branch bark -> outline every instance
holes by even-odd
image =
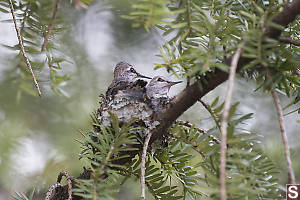
[[[217,69],[213,72],[208,73],[205,77],[207,83],[203,89],[201,90],[197,82],[192,84],[188,86],[179,94],[171,101],[171,106],[162,111],[157,117],[157,120],[159,120],[160,124],[153,132],[150,143],[160,138],[175,121],[176,119],[193,105],[202,97],[211,91],[224,82],[228,79],[228,73]],[[281,13],[274,17],[273,22],[286,27],[290,23],[295,20],[296,16],[300,13],[300,0],[294,0],[285,7]],[[268,27],[266,36],[277,40],[280,35],[281,31],[272,27]],[[57,191],[55,195],[56,198],[51,199],[64,199],[63,197],[68,198],[68,186],[63,186],[65,187],[61,191]],[[241,70],[242,67],[252,61],[252,59],[246,58],[241,56],[237,63],[237,71]],[[77,178],[79,179],[90,179],[90,172],[86,170],[83,174]],[[232,56],[223,61],[228,65],[232,64],[233,56]],[[131,160],[135,155],[130,155],[127,161]],[[125,159],[122,163],[126,163]]]
[[[45,49],[48,42],[49,36],[50,38],[51,30],[52,30],[57,16],[60,3],[60,0],[56,0],[55,7],[53,11],[53,13],[52,18],[48,26],[47,32],[46,32],[44,37],[44,41],[42,45],[41,50],[42,52]]]
[[[64,172],[60,172],[60,174],[59,174],[57,179],[57,183],[51,186],[48,191],[46,195],[46,196],[45,200],[50,200],[52,195],[53,191],[55,191],[56,188],[63,187],[61,183],[62,177],[65,176],[67,180],[68,186],[68,200],[72,200],[72,187],[73,183],[72,182],[74,179],[74,177],[70,176],[65,170]]]
[[[281,106],[280,101],[276,92],[275,89],[272,88],[272,83],[270,86],[271,92],[276,109],[277,116],[280,127],[284,151],[288,172],[288,179],[290,184],[294,184],[296,183],[295,178],[294,171],[292,167],[292,165],[289,148],[287,135],[286,132],[284,125],[283,118],[282,110]],[[266,70],[266,75],[267,79],[269,79],[271,78],[269,69],[267,67]]]
[[[28,68],[31,75],[36,88],[39,96],[41,96],[42,95],[37,81],[34,74],[29,60],[26,54],[23,43],[22,37],[21,37],[19,28],[18,28],[15,15],[12,0],[9,0],[9,1],[11,12],[13,19],[14,24],[17,35],[17,36],[19,43],[20,50],[25,60],[27,67]]]
[[[206,78],[207,84],[203,87],[202,91],[199,87],[197,82],[191,85],[186,88],[178,95],[171,102],[172,106],[164,110],[160,115],[158,119],[161,123],[157,128],[153,134],[150,142],[154,141],[161,137],[165,131],[169,128],[176,119],[198,101],[202,97],[224,82],[228,79],[228,75],[226,72],[216,69],[215,72],[207,73]],[[297,15],[300,14],[300,0],[295,0],[286,5],[281,13],[274,17],[273,22],[285,27],[290,23],[294,21]],[[267,31],[266,36],[277,40],[280,35],[282,30],[271,27],[267,27]],[[246,58],[241,55],[237,65],[237,71],[241,70],[242,67],[252,61],[252,59]],[[233,56],[231,56],[223,62],[230,66]]]
[[[300,1],[298,0],[294,0],[290,3],[287,3],[282,12],[277,15],[277,16],[273,18],[272,22],[280,25],[284,27],[287,27],[287,25],[295,20],[297,16],[300,12]],[[267,36],[274,39],[277,39],[280,35],[282,31],[282,30],[276,28],[272,26],[269,26],[267,29]]]
[[[288,141],[284,125],[282,111],[279,99],[275,90],[273,90],[271,91],[275,106],[276,106],[277,115],[280,127],[282,139],[286,161],[288,170],[288,175],[289,183],[291,184],[296,184],[294,172],[292,167],[292,163],[291,161],[289,148],[288,143]]]
[[[232,62],[230,67],[229,80],[226,93],[224,106],[224,110],[222,115],[221,124],[221,137],[220,168],[220,192],[221,200],[226,200],[226,160],[227,140],[227,123],[230,106],[232,95],[234,83],[234,80],[236,72],[238,61],[242,52],[242,48],[245,44],[245,41],[243,41],[240,46],[237,50],[233,57]]]
[[[300,46],[300,40],[294,40],[290,38],[279,37],[278,39],[279,41],[284,43],[291,44],[298,46]]]
[[[143,148],[142,152],[141,165],[141,174],[140,178],[141,186],[141,200],[145,200],[146,199],[145,194],[145,175],[146,165],[145,167],[146,162],[146,158],[148,146],[150,139],[152,135],[152,132],[150,131],[145,139]]]

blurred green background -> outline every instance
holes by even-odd
[[[159,53],[158,46],[164,43],[167,39],[160,35],[159,31],[154,28],[150,34],[142,28],[132,28],[131,22],[120,17],[129,12],[130,4],[128,0],[113,0],[108,3],[100,0],[92,3],[87,10],[77,10],[67,5],[59,12],[69,23],[68,31],[56,38],[60,43],[60,50],[73,61],[63,65],[63,74],[71,74],[71,80],[61,87],[65,95],[57,95],[51,90],[49,79],[40,71],[39,82],[44,95],[40,98],[23,93],[18,100],[18,89],[13,78],[12,69],[15,63],[14,57],[18,53],[0,45],[0,200],[8,199],[10,195],[17,191],[26,193],[33,188],[37,188],[37,193],[42,198],[48,188],[54,183],[59,172],[65,170],[77,177],[86,163],[78,160],[79,144],[75,140],[80,137],[79,130],[87,130],[91,128],[90,114],[98,107],[98,94],[104,93],[112,78],[113,66],[120,61],[127,61],[136,67],[137,71],[149,76],[162,74],[171,79],[177,79],[163,70],[154,70],[154,63],[162,63],[161,59],[155,55]],[[285,162],[281,141],[281,137],[273,103],[271,96],[260,91],[255,92],[256,86],[251,80],[236,79],[233,101],[242,101],[238,111],[243,114],[253,112],[255,117],[248,122],[247,128],[263,136],[262,143],[267,153],[278,166],[281,172],[278,177],[283,186],[287,181]],[[300,179],[300,160],[298,155],[300,148],[300,132],[299,114],[293,113],[284,118],[291,148],[293,165],[298,183]],[[200,127],[205,128],[209,126],[208,114],[200,104],[187,111],[181,118],[195,123]],[[16,34],[12,23],[0,22],[0,44],[11,45],[17,44]],[[139,180],[132,180],[123,186],[119,195],[123,199],[138,199],[139,185]],[[210,102],[217,96],[223,98],[225,88],[224,84],[204,97],[205,101]],[[184,84],[172,88],[171,95],[174,95],[184,88]],[[0,13],[0,21],[12,18],[10,14]],[[289,104],[289,99],[281,96],[282,105]],[[288,113],[289,109],[283,112]]]

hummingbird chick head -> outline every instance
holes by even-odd
[[[155,76],[146,87],[146,91],[147,97],[152,99],[159,98],[163,98],[161,97],[168,98],[168,93],[170,88],[174,85],[182,82],[183,81],[173,82],[168,80],[164,77],[160,76]]]
[[[116,80],[121,78],[122,79],[126,79],[130,82],[132,82],[137,78],[145,78],[150,79],[152,78],[143,75],[139,73],[135,70],[133,66],[126,62],[119,62],[116,66],[114,70],[114,79]]]
[[[106,92],[106,97],[112,96],[110,97],[112,97],[120,91],[122,91],[128,89],[132,84],[136,82],[136,79],[143,81],[143,80],[137,78],[143,78],[152,79],[137,72],[136,71],[133,66],[126,62],[120,62],[115,66],[114,73],[114,78],[108,88]],[[143,82],[146,82],[143,87],[148,83],[145,81]]]

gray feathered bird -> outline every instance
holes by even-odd
[[[160,123],[153,118],[153,114],[160,111],[161,109],[165,107],[168,102],[168,92],[171,86],[181,82],[174,82],[166,80],[165,78],[160,76],[154,77],[146,87],[139,87],[138,81],[140,80],[134,81],[136,75],[130,80],[126,79],[126,87],[118,88],[118,90],[108,94],[115,94],[113,98],[106,99],[104,104],[98,110],[98,114],[97,118],[99,122],[105,126],[110,126],[111,120],[110,112],[114,113],[118,118],[120,125],[129,122],[133,119],[138,119],[133,126],[144,127],[147,129],[136,133],[142,137],[146,136],[150,130],[154,129]],[[110,86],[108,92],[112,90],[116,90],[116,88]],[[118,82],[119,78],[115,79],[111,85]],[[120,69],[116,67],[115,72]],[[128,73],[123,71],[121,74]]]
[[[119,62],[116,66],[114,70],[114,78],[111,84],[110,84],[106,93],[106,97],[112,97],[118,93],[118,91],[128,89],[128,87],[132,87],[138,85],[139,85],[144,88],[147,83],[147,82],[141,80],[136,79],[141,78],[152,79],[139,73],[135,70],[133,66],[126,62]]]
[[[147,97],[151,99],[164,98],[168,98],[168,93],[171,87],[172,86],[176,84],[183,82],[181,81],[173,82],[168,80],[164,77],[160,76],[155,76],[146,87],[146,91]]]
[[[154,110],[157,111],[165,107],[169,100],[168,91],[169,93],[170,88],[174,85],[182,82],[183,81],[179,81],[175,82],[167,80],[165,77],[159,76],[155,76],[146,87],[146,92],[147,98],[151,100],[151,104]]]

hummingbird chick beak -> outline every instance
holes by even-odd
[[[176,84],[178,84],[182,82],[183,81],[171,82],[173,81],[168,81],[168,84],[170,87]]]
[[[137,74],[136,72],[137,76],[141,78],[152,79],[152,78],[145,76],[137,72]]]

